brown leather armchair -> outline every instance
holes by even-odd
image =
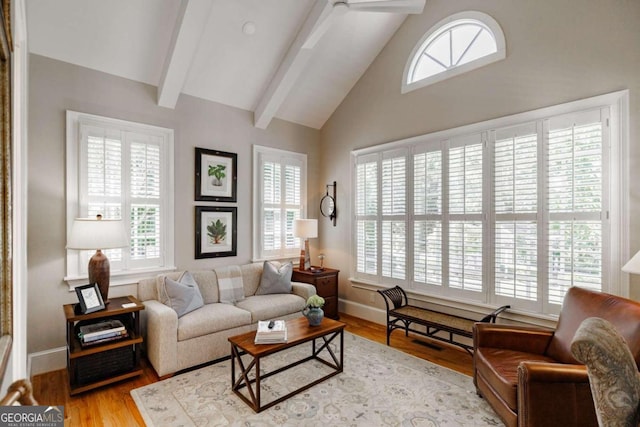
[[[628,344],[637,366],[640,367],[640,302],[608,294],[573,287],[566,294],[557,326],[555,331],[538,328],[484,323],[476,323],[474,327],[474,383],[479,394],[487,400],[508,427],[528,427],[543,426],[582,427],[598,425],[586,368],[573,357],[570,346],[575,333],[584,319],[591,317],[598,317],[608,320],[624,338]]]

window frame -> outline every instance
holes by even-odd
[[[277,253],[266,254],[262,244],[262,233],[263,203],[263,185],[261,165],[264,157],[274,160],[280,159],[279,165],[296,165],[301,167],[300,186],[300,219],[306,218],[307,212],[307,185],[308,181],[307,154],[257,145],[253,145],[253,208],[252,231],[252,262],[261,262],[267,260],[290,260],[294,261],[299,259],[301,243],[297,237],[295,248],[288,249],[283,245]],[[282,227],[280,236],[283,243],[286,238],[286,227]],[[285,221],[284,217],[280,221]],[[282,198],[286,197],[283,193]]]
[[[404,94],[423,87],[433,84],[501,60],[506,58],[506,44],[504,34],[499,24],[494,18],[487,14],[476,11],[464,11],[455,14],[443,19],[431,27],[421,38],[416,44],[412,50],[405,65],[403,75],[401,87],[401,93]],[[486,28],[492,35],[496,43],[497,51],[493,53],[419,80],[409,82],[409,79],[420,57],[433,39],[445,31],[448,31],[450,26],[457,21],[472,21]]]
[[[82,170],[86,170],[86,164],[81,164],[81,126],[94,126],[158,138],[161,158],[160,173],[165,178],[160,187],[160,208],[162,213],[161,230],[161,265],[143,266],[139,268],[127,268],[111,271],[110,286],[116,286],[134,284],[141,278],[157,273],[176,270],[174,254],[174,135],[173,129],[67,110],[66,115],[66,213],[67,241],[74,219],[86,211],[87,194],[80,194],[86,186],[81,177]],[[82,262],[81,251],[66,249],[66,275],[64,279],[71,290],[80,285],[86,284],[88,277]],[[124,189],[123,200],[128,198],[129,189]]]
[[[629,258],[629,196],[628,192],[629,150],[629,94],[627,90],[607,94],[464,126],[352,151],[352,189],[355,194],[356,178],[356,164],[361,156],[373,156],[384,151],[410,146],[412,154],[426,151],[420,147],[435,147],[437,143],[460,135],[484,132],[515,126],[588,110],[603,108],[609,108],[609,140],[602,140],[608,153],[609,182],[605,182],[605,193],[608,193],[608,210],[605,214],[610,237],[609,246],[603,247],[602,287],[604,291],[625,297],[629,296],[629,276],[622,273],[618,267]],[[496,306],[499,301],[495,294],[493,280],[484,291],[488,294],[483,301],[476,301],[451,294],[441,294],[427,287],[415,286],[416,282],[408,280],[401,284],[412,298],[420,300],[438,303],[474,312],[482,312],[488,307]],[[386,277],[383,281],[379,277],[359,275],[356,270],[357,257],[356,250],[355,217],[354,213],[352,247],[353,261],[351,265],[351,281],[354,287],[375,290],[392,284]],[[538,311],[531,311],[527,308],[515,308],[510,311],[509,318],[530,322],[534,318],[550,320],[556,317],[557,311],[544,307]],[[489,169],[484,172],[486,179],[483,185],[483,192],[491,191],[492,179],[488,163],[494,160],[490,156],[484,164]],[[485,234],[484,244],[486,252],[492,254],[491,234]],[[492,264],[494,260],[493,255],[486,257],[483,262]],[[413,265],[407,275],[412,279]],[[542,185],[544,177],[539,176],[538,182]],[[492,196],[487,196],[482,201],[492,200]],[[351,206],[355,214],[355,200]],[[407,255],[413,257],[413,248]]]

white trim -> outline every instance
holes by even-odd
[[[414,47],[404,67],[401,89],[402,94],[436,83],[501,60],[506,58],[506,44],[504,34],[498,22],[491,16],[482,12],[476,11],[464,11],[455,14],[443,19],[431,27],[422,37]],[[409,83],[409,76],[413,71],[418,61],[424,50],[428,47],[432,40],[448,27],[452,22],[465,20],[478,22],[489,31],[490,31],[496,43],[497,51],[493,53],[464,64],[446,70],[422,79]]]
[[[408,298],[416,305],[428,308],[432,308],[445,313],[459,310],[483,316],[496,309],[495,305],[484,304],[476,301],[457,298],[451,298],[422,293],[409,289],[405,289]],[[543,315],[510,309],[501,314],[499,318],[515,322],[548,328],[555,328],[559,316],[551,315]],[[340,300],[340,312],[352,315],[384,325],[386,321],[383,310],[353,302]],[[353,288],[375,292],[388,287],[352,277],[347,278],[352,284]],[[383,313],[382,318],[378,313]]]
[[[67,367],[66,355],[67,351],[66,345],[63,347],[58,347],[47,350],[31,353],[28,354],[28,362],[27,360],[29,378],[44,373],[68,368]]]
[[[66,158],[66,192],[67,198],[66,215],[67,235],[70,231],[73,221],[79,215],[80,207],[80,172],[82,168],[80,161],[80,125],[89,125],[104,127],[116,128],[120,131],[131,132],[158,137],[160,141],[161,158],[163,162],[161,169],[166,175],[166,179],[162,181],[160,204],[163,217],[161,225],[163,238],[161,259],[162,265],[149,268],[142,268],[127,270],[115,271],[110,274],[115,280],[111,281],[110,286],[116,286],[136,283],[139,278],[155,273],[175,270],[174,217],[174,130],[157,126],[104,117],[90,114],[67,110],[66,119],[66,145],[67,149]],[[86,274],[80,274],[83,270],[78,256],[79,251],[67,250],[66,263],[66,281],[70,290],[86,281]]]
[[[24,0],[16,0],[12,11],[13,30],[14,49],[13,60],[13,151],[13,188],[12,192],[13,202],[13,242],[27,242],[28,200],[28,80],[29,51],[27,40],[27,28],[26,5]],[[11,362],[11,368],[6,371],[11,371],[11,382],[21,378],[28,378],[27,353],[27,310],[28,292],[27,245],[23,244],[13,244],[13,286],[12,290],[13,306],[13,338]]]

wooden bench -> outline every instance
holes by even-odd
[[[386,325],[387,345],[390,345],[390,333],[396,329],[403,329],[406,337],[411,332],[433,339],[442,341],[462,347],[471,354],[474,346],[454,340],[454,335],[473,339],[473,325],[477,322],[495,323],[497,315],[511,307],[508,305],[502,306],[479,320],[475,320],[439,312],[425,308],[409,305],[406,293],[400,286],[391,288],[376,291],[382,295],[386,305],[387,319]],[[412,322],[426,327],[426,331],[411,328]],[[435,335],[440,332],[448,333],[448,338]]]

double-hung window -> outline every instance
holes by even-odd
[[[518,310],[547,314],[557,314],[567,289],[572,286],[623,294],[618,266],[626,255],[619,250],[626,247],[624,197],[618,194],[618,188],[624,188],[626,140],[624,133],[626,91],[512,116],[364,149],[354,152],[354,212],[353,275],[355,280],[385,286],[397,284],[413,292],[474,301],[485,304],[510,304]]]
[[[110,249],[105,252],[110,261],[115,284],[120,280],[127,282],[127,274],[144,273],[173,268],[173,131],[169,129],[112,119],[86,114],[67,111],[67,220],[68,230],[76,217],[94,217],[100,213],[105,219],[118,219],[123,221],[129,233],[129,247],[120,249]],[[88,260],[94,251],[67,250],[67,279],[72,285],[86,277]]]
[[[304,218],[306,202],[306,155],[298,153],[254,145],[253,155],[254,169],[254,181],[253,260],[292,258],[298,256],[300,252],[300,239],[293,236],[293,224],[295,219]]]

